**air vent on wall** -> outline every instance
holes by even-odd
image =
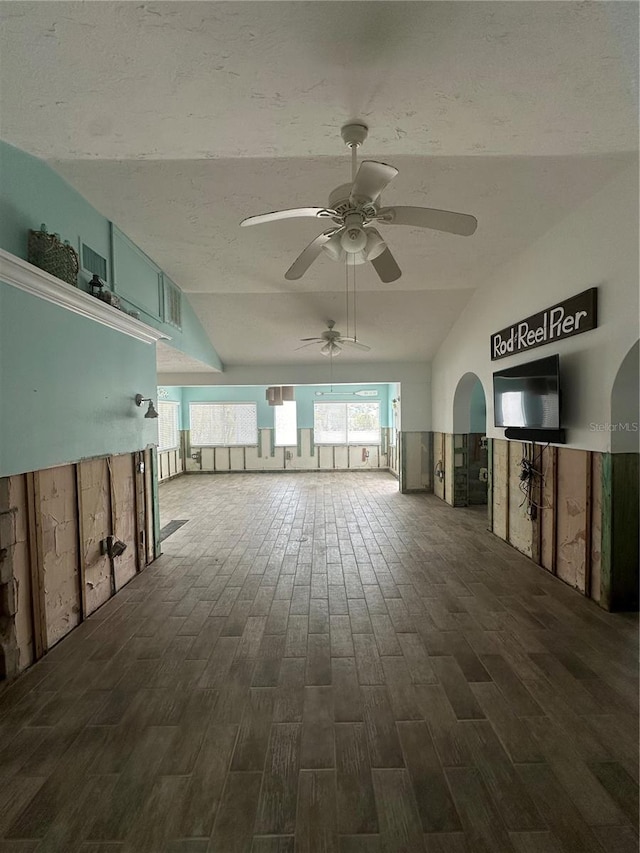
[[[163,275],[164,285],[164,321],[169,324],[181,329],[181,298],[182,294],[179,288]]]
[[[83,242],[82,245],[82,265],[84,270],[98,276],[103,282],[107,282],[107,260]]]

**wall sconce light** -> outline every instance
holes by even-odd
[[[147,418],[158,418],[159,416],[158,412],[155,409],[151,398],[145,398],[140,394],[135,394],[135,402],[138,407],[140,407],[144,401],[149,403],[148,409],[144,417]]]
[[[113,535],[108,535],[105,539],[100,541],[100,551],[101,555],[107,555],[111,560],[119,556],[126,550],[127,546],[124,542],[118,539]]]

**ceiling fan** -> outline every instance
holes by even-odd
[[[242,219],[241,226],[255,225],[283,219],[307,217],[330,220],[334,226],[320,234],[304,249],[285,274],[286,280],[299,280],[323,250],[335,260],[346,261],[350,264],[359,264],[370,261],[381,280],[386,283],[397,280],[401,275],[401,271],[385,241],[373,223],[384,225],[403,225],[426,228],[464,236],[471,236],[477,228],[477,219],[472,215],[421,207],[406,206],[380,207],[380,194],[399,172],[394,167],[381,162],[364,160],[357,169],[357,150],[367,138],[368,128],[362,124],[347,124],[341,130],[342,139],[352,152],[352,183],[340,185],[330,193],[328,207],[309,207],[279,210]]]
[[[324,345],[320,348],[320,353],[329,357],[334,357],[340,354],[343,346],[351,347],[365,351],[369,351],[371,348],[355,339],[350,337],[343,337],[340,331],[334,330],[335,324],[333,320],[327,320],[328,329],[322,332],[322,336],[300,339],[304,345],[295,349],[298,350],[320,343]]]

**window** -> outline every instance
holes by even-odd
[[[295,401],[284,401],[282,405],[274,407],[275,415],[275,446],[293,446],[297,445],[297,414]]]
[[[378,402],[359,402],[355,403],[341,402],[314,403],[314,440],[316,444],[380,444],[380,408]]]
[[[178,422],[179,404],[176,402],[158,402],[157,406],[158,414],[158,426],[159,440],[158,449],[161,451],[179,448],[179,431]]]
[[[257,420],[257,407],[255,403],[190,403],[191,442],[192,446],[222,446],[257,445],[258,441]]]

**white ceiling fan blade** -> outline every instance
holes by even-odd
[[[322,340],[323,339],[300,339],[303,340],[312,340],[310,341],[312,342],[303,344],[301,347],[297,347],[294,351],[300,350],[308,347],[313,346]]]
[[[393,178],[398,174],[398,170],[391,166],[381,162],[365,160],[360,165],[351,190],[350,201],[355,204],[367,202],[375,202],[381,193]]]
[[[242,220],[240,226],[248,226],[286,219],[293,218],[340,218],[336,211],[327,208],[311,207],[306,207],[302,208],[290,209],[270,212],[249,217]]]
[[[406,225],[431,229],[464,236],[471,236],[477,228],[477,219],[471,215],[448,211],[420,207],[402,206],[382,208],[378,211],[377,220],[384,224],[395,225]]]
[[[371,259],[372,264],[381,281],[388,283],[395,281],[400,278],[402,273],[390,250],[387,247],[381,254],[376,257]]]
[[[325,338],[319,337],[311,337],[309,338],[299,339],[303,342],[307,341],[316,342],[321,342],[325,340]]]
[[[317,258],[321,251],[323,246],[331,239],[335,232],[334,230],[330,230],[319,235],[304,249],[285,274],[285,279],[290,280],[299,280],[307,270],[313,261]]]
[[[358,341],[351,339],[345,338],[341,338],[339,342],[341,345],[345,345],[351,347],[365,351],[370,351],[371,347],[368,346]]]

